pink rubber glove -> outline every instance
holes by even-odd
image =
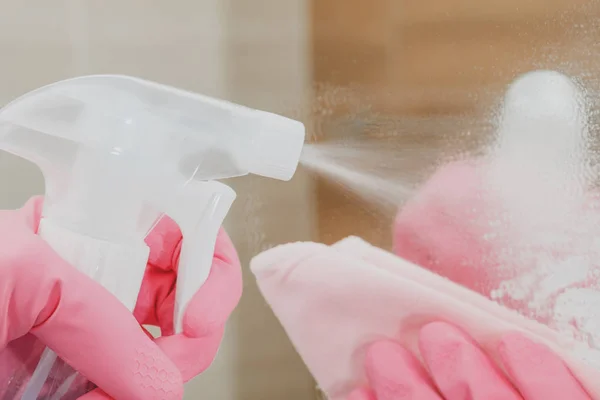
[[[236,251],[227,233],[222,228],[217,238],[213,261],[208,279],[191,300],[186,309],[183,320],[183,334],[173,334],[173,324],[177,270],[182,238],[182,234],[175,222],[168,218],[164,218],[148,237],[147,242],[151,250],[150,258],[134,314],[141,324],[161,327],[162,336],[156,340],[157,344],[175,363],[181,372],[185,383],[208,368],[216,355],[222,339],[226,322],[241,298],[243,284],[240,262]]]
[[[417,357],[394,341],[386,340],[374,343],[367,349],[365,365],[370,387],[358,389],[349,396],[349,400],[527,400],[549,400],[553,399],[586,400],[591,399],[559,358],[544,346],[535,343],[518,334],[507,334],[498,344],[500,357],[499,366],[487,357],[475,342],[461,330],[445,322],[434,322],[423,327],[419,336],[419,347],[424,366],[418,361]]]
[[[158,326],[161,330],[161,336],[155,340],[159,347],[175,364],[179,370],[184,382],[188,382],[208,368],[214,360],[222,340],[226,322],[240,300],[242,292],[242,277],[240,261],[232,242],[225,231],[221,229],[216,241],[213,262],[208,279],[191,300],[185,311],[183,322],[183,333],[173,334],[173,324],[177,270],[182,238],[182,234],[176,223],[169,218],[163,218],[150,234],[146,241],[151,250],[148,265],[137,301],[134,314],[140,324]],[[105,393],[98,389],[82,397],[81,400],[94,400],[110,398]]]
[[[24,363],[34,339],[27,333],[33,334],[71,365],[114,397],[120,399],[181,399],[183,392],[182,378],[176,367],[151,339],[143,331],[136,320],[119,301],[91,279],[63,261],[36,233],[41,213],[41,198],[36,198],[29,201],[22,209],[15,211],[0,211],[0,237],[2,241],[0,248],[0,348],[4,350],[9,342],[19,340],[1,353],[0,366],[0,393],[8,387],[8,378]],[[4,398],[11,398],[9,393],[3,393]]]
[[[177,399],[183,396],[183,380],[188,380],[208,367],[216,354],[222,335],[224,323],[241,296],[241,273],[236,253],[227,235],[222,231],[217,242],[213,268],[207,282],[191,301],[184,317],[184,335],[171,335],[175,278],[181,238],[181,232],[171,220],[165,218],[149,236],[147,241],[151,249],[151,256],[135,312],[138,321],[111,295],[89,278],[61,260],[43,240],[35,235],[40,218],[42,202],[41,198],[34,198],[19,211],[0,211],[0,234],[5,244],[0,250],[1,281],[4,289],[0,293],[0,317],[4,318],[0,335],[2,349],[12,340],[11,346],[0,354],[0,387],[8,387],[6,380],[29,358],[35,339],[30,332],[56,351],[58,355],[102,388],[85,395],[84,399]],[[140,327],[140,323],[161,325],[163,336],[155,344],[146,332]],[[35,364],[27,366],[33,370]]]

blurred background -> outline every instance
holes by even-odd
[[[584,81],[592,99],[600,87],[597,71],[600,4],[594,0],[174,0],[169,2],[152,0],[83,0],[27,1],[3,0],[0,16],[0,105],[43,84],[78,75],[108,73],[133,75],[300,119],[306,124],[311,141],[320,142],[359,138],[380,146],[404,149],[396,172],[399,180],[417,184],[441,161],[464,153],[478,152],[490,132],[491,110],[507,84],[519,74],[534,69],[551,67]],[[300,240],[314,240],[330,243],[353,233],[383,247],[389,247],[392,210],[378,210],[346,192],[343,187],[301,169],[289,184],[253,177],[230,181],[240,196],[226,223],[245,267],[252,256],[276,244]],[[278,399],[305,400],[320,398],[313,380],[263,300],[246,267],[244,297],[232,319],[218,357],[211,369],[188,385],[185,399],[262,400]],[[38,169],[25,161],[0,152],[0,207],[17,208],[31,195],[43,192],[43,179]]]

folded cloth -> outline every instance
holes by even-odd
[[[582,343],[565,338],[549,328],[496,304],[483,296],[371,245],[353,236],[331,246],[309,242],[283,245],[264,252],[253,259],[251,265],[261,291],[320,386],[331,400],[344,400],[352,390],[366,383],[363,360],[366,347],[377,339],[393,338],[416,354],[418,333],[422,326],[433,321],[446,321],[464,329],[493,359],[501,336],[509,332],[522,332],[532,340],[545,344],[563,358],[567,365],[592,397],[600,399],[600,352]]]

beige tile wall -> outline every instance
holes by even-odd
[[[293,116],[303,116],[308,96],[307,22],[306,0],[184,0],[168,2],[155,0],[95,0],[84,2],[79,0],[29,1],[5,0],[0,15],[0,105],[22,93],[46,83],[75,75],[95,73],[121,73],[135,75]],[[280,399],[315,399],[313,382],[279,325],[262,299],[246,267],[244,299],[228,327],[226,337],[217,360],[209,371],[188,385],[185,399],[261,400]],[[300,173],[291,183],[281,183],[259,178],[247,178],[230,181],[240,195],[226,223],[244,264],[259,250],[279,242],[307,239],[312,236],[313,218],[311,181]],[[16,207],[32,194],[43,192],[43,179],[37,168],[24,161],[2,153],[0,157],[0,207]]]

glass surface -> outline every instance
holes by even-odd
[[[168,2],[129,1],[82,2],[74,0],[28,3],[11,0],[4,3],[0,19],[0,50],[3,56],[0,79],[0,106],[37,86],[78,75],[113,73],[132,75],[300,119],[306,124],[313,143],[312,157],[289,183],[254,177],[229,180],[239,196],[225,223],[245,265],[257,252],[278,244],[306,239],[330,243],[352,234],[390,250],[394,244],[392,229],[397,213],[407,204],[423,204],[423,195],[445,218],[435,229],[450,236],[466,230],[457,252],[418,262],[500,301],[549,324],[560,324],[547,312],[551,306],[580,301],[578,295],[557,300],[556,291],[569,282],[567,277],[541,295],[523,301],[507,288],[519,286],[518,277],[531,272],[540,281],[548,272],[535,267],[556,258],[548,247],[566,249],[569,256],[593,259],[596,251],[598,117],[599,1],[590,0],[492,0],[354,1],[342,0],[212,0]],[[312,379],[259,292],[246,267],[244,298],[230,321],[221,351],[212,368],[187,385],[186,398],[315,400],[317,393]],[[549,136],[539,135],[530,141],[531,151],[519,153],[521,164],[481,162],[496,151],[503,99],[509,84],[525,72],[547,68],[566,74],[582,87],[587,108],[585,156],[579,166],[561,177],[563,186],[551,184],[560,171],[537,169],[539,151],[548,147]],[[0,187],[0,207],[19,207],[30,195],[44,192],[44,183],[37,167],[3,152],[0,156]],[[450,184],[457,176],[445,177],[424,192],[422,187],[437,170],[471,161],[470,177],[484,177],[472,185]],[[508,204],[518,220],[519,243],[502,241],[508,234],[507,225],[488,226]],[[480,239],[497,237],[492,259],[463,250],[482,246]],[[474,282],[460,280],[464,271],[444,264],[451,259],[485,276]],[[528,265],[525,272],[516,267],[499,277],[496,263],[506,263],[509,249],[517,265]],[[425,247],[440,248],[427,232],[409,230],[410,237],[418,237]],[[593,274],[597,267],[592,261],[586,271]],[[480,214],[463,214],[475,207]],[[586,275],[571,283],[577,286]],[[561,158],[561,151],[548,159]]]

